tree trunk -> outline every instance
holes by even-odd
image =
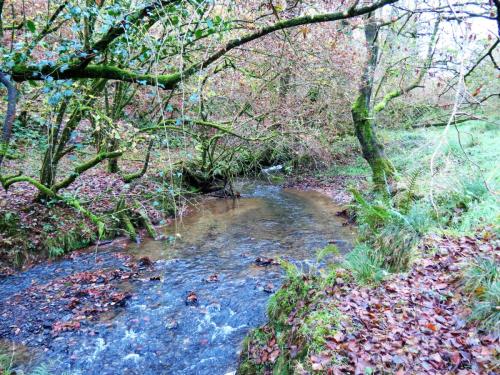
[[[395,170],[392,164],[385,154],[383,146],[377,138],[373,121],[369,116],[369,107],[364,95],[359,95],[352,108],[352,113],[355,130],[355,133],[361,146],[363,156],[370,166],[372,173],[372,177],[375,191],[386,194],[390,191],[390,187]]]
[[[119,171],[118,158],[112,158],[108,159],[108,165],[107,169],[109,173],[119,173]],[[110,143],[109,147],[107,149],[108,152],[114,152],[118,150],[118,143],[116,140],[112,140]]]
[[[374,74],[377,66],[378,52],[378,27],[371,12],[367,17],[364,29],[368,52],[368,57],[364,70],[358,96],[351,109],[355,131],[357,137],[362,149],[363,156],[370,166],[372,173],[372,177],[375,191],[387,195],[390,193],[390,186],[394,176],[395,170],[392,164],[385,154],[383,146],[379,141],[376,135],[376,129],[375,122],[371,114],[372,112],[370,105],[373,87]]]
[[[7,91],[8,102],[7,106],[7,110],[4,117],[4,121],[2,129],[2,135],[0,141],[0,168],[2,164],[3,159],[7,152],[12,134],[12,129],[15,119],[16,111],[17,91],[14,83],[8,75],[0,71],[0,83],[6,87]]]

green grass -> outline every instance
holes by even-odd
[[[50,375],[50,372],[47,366],[43,365],[38,366],[30,372],[26,374],[24,371],[15,369],[16,363],[18,359],[19,354],[15,352],[11,352],[4,347],[0,347],[0,375]]]
[[[373,284],[377,284],[383,280],[388,275],[388,271],[384,267],[383,260],[379,254],[368,246],[367,244],[361,243],[356,246],[348,255],[347,253],[344,263],[344,267],[350,271],[357,282],[363,285]]]
[[[408,190],[412,191],[413,198],[420,198],[419,204],[438,209],[437,215],[444,217],[440,223],[435,222],[438,231],[443,229],[458,234],[469,234],[477,228],[492,225],[499,234],[500,208],[499,200],[494,193],[500,189],[500,170],[499,166],[500,154],[500,119],[493,118],[489,121],[471,121],[450,127],[445,134],[444,127],[426,128],[410,130],[380,129],[379,137],[386,146],[385,150],[398,172],[397,192],[395,200],[398,204],[408,200]],[[358,176],[370,178],[370,169],[365,160],[361,157],[357,139],[352,134],[332,143],[331,150],[334,161],[330,168],[317,173],[316,177],[323,179],[334,177],[341,177],[349,181]],[[431,159],[433,164],[433,175],[431,171]]]
[[[463,278],[464,282],[464,289],[469,295],[471,302],[472,311],[470,315],[470,320],[479,322],[481,328],[492,332],[496,337],[500,337],[500,272],[498,262],[491,258],[478,257],[473,264],[466,268]]]

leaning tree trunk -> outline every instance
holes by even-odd
[[[363,156],[370,166],[372,173],[372,177],[375,191],[384,193],[385,194],[390,191],[390,185],[395,171],[392,164],[385,154],[383,146],[379,141],[376,134],[374,121],[370,118],[369,111],[369,107],[365,95],[359,95],[352,108],[352,113],[355,130],[355,133],[361,146]]]
[[[378,51],[377,36],[378,38],[378,27],[371,13],[367,19],[364,28],[368,52],[368,57],[364,70],[358,96],[351,109],[356,135],[361,146],[363,156],[370,166],[374,185],[374,190],[385,195],[390,192],[390,187],[395,171],[390,161],[385,155],[383,146],[379,141],[376,135],[376,131],[375,122],[371,114],[372,112],[370,104],[373,87],[374,74],[377,65]]]

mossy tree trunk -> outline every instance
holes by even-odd
[[[363,156],[370,166],[372,173],[372,178],[374,185],[374,190],[386,194],[390,191],[390,186],[394,176],[395,170],[391,162],[385,154],[383,146],[378,139],[376,134],[376,130],[374,122],[370,117],[369,108],[365,95],[359,95],[352,107],[352,113],[355,130],[355,133],[361,146]]]
[[[124,109],[130,102],[134,96],[137,90],[137,87],[131,90],[131,84],[117,81],[113,86],[114,91],[112,97],[112,103],[109,102],[109,94],[107,88],[105,91],[105,100],[106,114],[111,120],[114,126],[116,125],[118,119],[122,118]],[[101,142],[103,143],[100,148],[106,150],[106,152],[114,152],[118,150],[121,145],[120,139],[116,138],[116,133],[119,133],[119,129],[115,129],[111,133],[109,129],[101,135]],[[109,173],[120,173],[118,158],[109,158],[107,169]]]
[[[392,164],[385,154],[383,146],[377,138],[376,131],[375,121],[372,114],[371,105],[371,99],[373,88],[374,73],[377,65],[378,53],[378,45],[377,41],[379,29],[373,17],[373,13],[370,13],[367,18],[364,29],[366,39],[368,54],[367,61],[365,65],[358,96],[351,109],[355,131],[355,133],[361,146],[363,156],[370,166],[374,185],[374,190],[385,195],[390,192],[390,186],[394,176],[395,170]]]

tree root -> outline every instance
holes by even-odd
[[[139,201],[135,200],[135,207],[140,217],[140,222],[144,227],[151,238],[155,239],[159,236],[158,235],[152,223],[144,209],[142,207]]]
[[[123,197],[118,201],[116,209],[116,213],[124,230],[132,241],[137,242],[138,237],[135,228],[129,215],[129,211],[125,204],[124,198]]]

